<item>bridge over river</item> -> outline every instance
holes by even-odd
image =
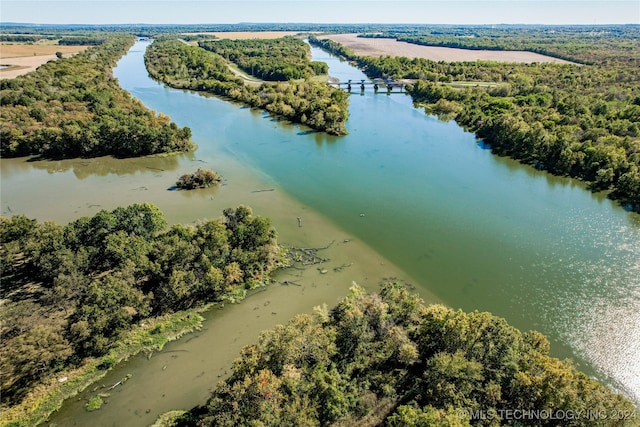
[[[414,83],[414,81],[405,80],[399,81],[391,79],[382,79],[364,80],[356,81],[352,80],[344,81],[336,81],[329,79],[328,85],[340,88],[344,87],[347,91],[351,92],[353,86],[358,87],[359,85],[361,91],[365,90],[366,86],[373,86],[374,91],[377,93],[381,87],[386,88],[386,92],[391,93],[395,88],[399,89],[399,93],[403,93],[406,87]]]

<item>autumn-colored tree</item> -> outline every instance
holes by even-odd
[[[386,283],[378,294],[367,294],[358,285],[329,313],[319,308],[316,315],[298,315],[288,323],[262,333],[258,343],[244,348],[231,377],[218,386],[205,406],[196,408],[176,421],[179,426],[281,425],[445,426],[456,427],[511,424],[514,420],[500,417],[508,410],[518,409],[533,413],[561,409],[567,413],[585,413],[591,407],[603,413],[628,410],[633,413],[632,403],[578,371],[570,363],[549,357],[549,342],[538,332],[522,333],[501,319],[486,313],[455,311],[440,305],[425,306],[420,299],[399,285]],[[572,419],[526,419],[521,425],[595,425],[591,418]],[[632,419],[615,421],[622,425],[634,425]]]

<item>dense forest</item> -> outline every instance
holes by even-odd
[[[283,83],[264,83],[256,87],[248,85],[231,71],[227,62],[222,56],[198,47],[190,46],[179,40],[171,38],[157,40],[146,50],[145,61],[149,72],[152,77],[173,87],[203,91],[226,97],[259,108],[297,123],[301,123],[315,129],[338,135],[346,134],[345,123],[348,117],[348,96],[345,92],[322,83],[308,79]],[[277,64],[282,62],[276,57],[272,57],[272,63]]]
[[[76,35],[72,36],[65,36],[58,40],[58,45],[82,45],[97,46],[103,44],[107,40],[105,36],[97,35],[87,35],[85,36]]]
[[[120,57],[125,54],[134,41],[134,36],[111,34],[100,44],[96,38],[80,38],[90,44],[93,40],[101,45],[89,49],[72,57],[46,63],[33,72],[19,77],[0,81],[0,96],[2,100],[0,131],[0,154],[5,157],[37,155],[49,158],[90,157],[106,155],[126,157],[191,150],[195,148],[190,140],[191,132],[189,128],[179,128],[165,115],[157,115],[121,88],[112,75],[112,69]]]
[[[329,312],[326,307],[317,307],[315,315],[298,315],[286,324],[262,333],[258,343],[244,348],[230,378],[218,384],[207,404],[182,415],[170,425],[179,426],[415,426],[487,426],[491,425],[608,426],[636,425],[632,403],[576,370],[572,363],[549,357],[549,341],[537,332],[523,333],[488,313],[455,311],[440,305],[425,306],[419,298],[397,284],[387,284],[377,293],[367,295],[361,287],[353,286],[348,296]]]
[[[215,41],[199,41],[199,46],[217,54],[234,63],[242,70],[260,79],[270,81],[287,81],[308,78],[328,73],[328,66],[325,62],[309,61],[310,55],[308,45],[298,38],[289,36],[277,39],[264,39],[234,40],[226,39]]]
[[[637,40],[636,32],[589,38],[585,35],[573,42],[561,33],[545,43],[556,48],[567,47],[572,53],[572,59],[593,65],[563,65],[544,63],[522,64],[483,61],[469,62],[449,62],[397,57],[359,57],[335,42],[310,38],[311,42],[339,55],[355,61],[372,77],[404,78],[418,80],[410,91],[415,102],[420,103],[428,113],[455,120],[491,145],[493,151],[502,155],[507,155],[555,174],[576,177],[587,182],[594,191],[608,190],[611,197],[640,212],[640,51],[628,48],[633,39]],[[457,37],[460,47],[473,47],[477,39]],[[544,45],[541,40],[530,38],[526,42],[533,46]],[[516,34],[507,46],[517,46],[520,35]],[[541,48],[537,51],[548,53],[551,47]]]
[[[82,367],[88,359],[103,356],[121,340],[134,325],[140,325],[146,319],[212,302],[242,300],[249,289],[268,283],[270,272],[284,259],[269,219],[254,215],[247,206],[226,209],[220,219],[202,221],[193,226],[174,225],[168,228],[161,210],[146,202],[99,213],[90,218],[84,217],[63,226],[50,222],[40,223],[22,216],[0,217],[0,247],[3,296],[1,331],[3,342],[0,364],[3,408],[20,403],[27,393],[56,373]],[[104,360],[102,369],[107,369],[114,361]]]

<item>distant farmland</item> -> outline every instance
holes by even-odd
[[[436,61],[444,61],[451,62],[485,60],[491,61],[529,63],[536,62],[570,63],[571,62],[527,51],[507,51],[475,50],[441,47],[424,46],[385,38],[360,38],[355,34],[338,34],[318,37],[322,39],[330,39],[350,49],[358,56],[399,56],[411,58],[423,58]]]
[[[65,56],[71,55],[81,51],[87,48],[87,46],[70,46],[48,45],[10,44],[0,45],[0,65],[9,66],[0,70],[0,79],[13,78],[27,73],[34,70],[41,65],[51,60],[57,60],[55,52],[61,52]]]

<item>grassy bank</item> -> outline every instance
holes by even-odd
[[[0,415],[0,426],[22,427],[38,425],[46,421],[50,414],[60,409],[64,400],[76,396],[89,386],[102,378],[116,365],[141,352],[161,351],[166,343],[177,339],[186,334],[200,329],[204,319],[201,314],[216,304],[209,305],[145,320],[128,332],[124,338],[108,353],[102,357],[89,359],[80,367],[71,371],[57,373],[32,391],[20,404],[3,411]],[[63,378],[67,379],[61,382]]]

